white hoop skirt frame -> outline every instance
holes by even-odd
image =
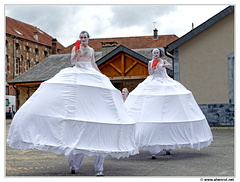
[[[34,148],[39,150],[48,151],[58,154],[63,154],[67,155],[79,153],[90,156],[95,155],[100,155],[105,156],[110,155],[115,158],[128,157],[134,155],[138,152],[135,142],[135,123],[128,115],[122,99],[120,91],[115,88],[111,83],[108,77],[93,69],[90,62],[82,62],[72,68],[66,68],[62,70],[52,78],[42,83],[35,93],[28,99],[15,115],[11,124],[7,141],[10,147],[22,150],[25,150]]]
[[[125,102],[127,108],[130,116],[137,122],[136,127],[136,143],[140,150],[146,150],[155,155],[164,149],[174,149],[186,147],[193,148],[199,150],[202,148],[210,145],[213,138],[210,128],[206,119],[196,102],[191,92],[178,82],[168,77],[157,77],[153,75],[150,75],[131,92]]]

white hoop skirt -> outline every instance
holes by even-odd
[[[213,139],[211,131],[207,121],[204,115],[197,104],[191,92],[178,82],[168,77],[155,77],[151,74],[131,92],[125,102],[127,108],[130,116],[136,121],[136,143],[140,150],[146,150],[156,154],[165,149],[175,149],[184,147],[188,147],[200,150],[200,149],[209,145]]]
[[[47,81],[43,82],[36,92],[28,99],[15,115],[11,124],[7,141],[10,147],[22,150],[32,149],[33,148],[45,151],[50,151],[57,154],[64,154],[66,155],[80,153],[87,155],[100,155],[105,156],[110,155],[115,158],[126,157],[138,153],[135,143],[135,122],[128,117],[126,109],[124,106],[120,91],[115,88],[110,82],[109,78],[95,70],[89,62],[82,62],[72,68],[66,68],[62,70],[52,78]]]

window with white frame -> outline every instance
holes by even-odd
[[[29,70],[30,68],[30,60],[25,60],[25,71]]]
[[[20,65],[20,58],[17,57],[16,56],[14,65],[15,75],[19,75],[20,67],[19,63]]]
[[[6,59],[5,62],[5,73],[8,74],[9,74],[9,68],[10,70],[9,65],[9,56],[7,54],[5,58]]]

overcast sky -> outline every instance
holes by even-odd
[[[79,35],[80,31],[87,30],[92,38],[113,37],[138,36],[145,36],[153,34],[153,30],[156,26],[160,35],[174,34],[180,37],[192,29],[192,23],[194,23],[194,27],[196,27],[222,10],[229,5],[5,5],[5,15],[29,24],[36,26],[58,40],[62,45],[67,46],[75,42]]]

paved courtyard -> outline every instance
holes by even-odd
[[[227,177],[232,180],[235,174],[234,157],[234,129],[212,129],[214,140],[211,145],[198,151],[193,149],[186,148],[173,150],[170,155],[166,155],[165,152],[161,152],[157,155],[157,159],[153,160],[147,152],[140,151],[140,154],[119,160],[111,157],[106,157],[104,165],[104,173],[106,177],[111,176],[148,176],[171,177],[184,177],[188,176],[201,178],[202,177]],[[13,176],[95,176],[93,165],[93,157],[86,156],[83,162],[82,168],[73,175],[70,172],[67,161],[67,157],[63,155],[58,155],[48,152],[35,150],[20,151],[9,147],[6,142],[6,154],[5,159],[6,163],[5,168],[5,173],[6,177]],[[6,128],[6,136],[8,133],[9,126],[11,121],[7,121]]]

